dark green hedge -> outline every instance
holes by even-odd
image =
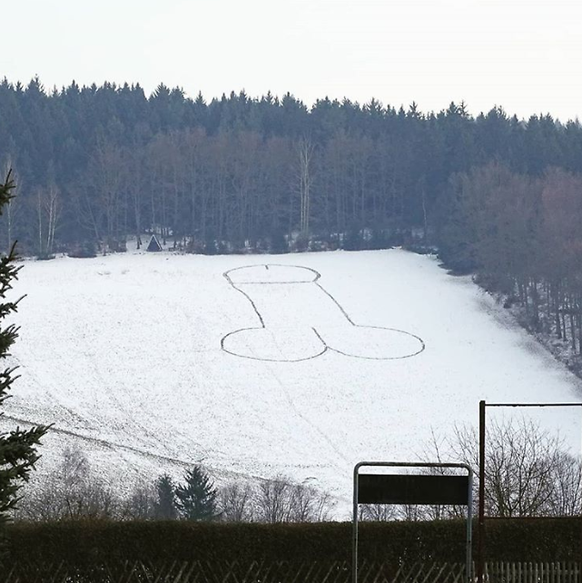
[[[18,523],[8,527],[9,547],[7,560],[12,561],[62,562],[77,564],[92,562],[128,560],[162,561],[221,560],[351,560],[351,523],[282,524],[278,525],[169,522],[90,522]],[[388,561],[432,560],[439,561],[462,561],[464,557],[465,525],[463,521],[363,523],[360,530],[360,555],[362,559]],[[487,524],[487,561],[535,561],[580,560],[582,519],[521,520],[490,520]]]

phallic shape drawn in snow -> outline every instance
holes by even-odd
[[[235,268],[223,274],[232,287],[245,296],[252,306],[259,320],[259,325],[230,332],[221,339],[221,346],[224,351],[235,356],[251,359],[278,362],[298,362],[316,358],[330,351],[351,357],[376,360],[388,360],[408,358],[417,355],[426,348],[421,338],[403,330],[377,326],[364,326],[355,323],[342,306],[319,282],[321,274],[308,267],[271,264],[264,264]]]

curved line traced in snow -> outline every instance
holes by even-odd
[[[321,274],[314,269],[301,266],[277,264],[261,264],[234,268],[223,273],[224,277],[233,288],[244,296],[251,305],[259,321],[259,326],[246,327],[229,332],[221,338],[221,349],[227,353],[238,357],[269,362],[301,362],[315,359],[330,351],[350,357],[368,360],[399,360],[416,356],[425,350],[426,346],[422,338],[409,332],[394,328],[356,324],[336,298],[320,284]],[[322,300],[326,297],[335,305],[345,321],[345,329],[326,339],[327,335],[325,331],[314,326],[304,327],[305,345],[309,344],[307,336],[312,332],[317,340],[311,351],[307,351],[305,355],[290,355],[282,358],[260,353],[262,348],[269,349],[268,343],[276,344],[277,331],[283,337],[288,337],[291,327],[280,328],[269,326],[252,296],[252,287],[257,286],[278,286],[276,285],[296,286],[311,285],[314,290],[319,290],[316,297],[323,295]],[[377,337],[380,330],[380,344],[385,343],[381,348],[385,353],[378,356],[370,353],[366,354],[366,346],[362,352],[352,349],[361,346],[361,338],[356,338],[353,331],[357,330]],[[263,341],[253,348],[248,341],[243,344],[244,350],[239,346],[229,346],[238,334]],[[403,341],[412,345],[405,349],[403,353],[398,353]],[[357,341],[352,348],[349,345],[350,336]],[[285,311],[278,313],[284,320]],[[348,340],[348,348],[342,346]],[[283,272],[279,278],[278,272]],[[238,340],[242,341],[239,335]]]

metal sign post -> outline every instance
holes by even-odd
[[[359,462],[354,469],[353,516],[353,546],[352,553],[353,583],[358,582],[358,546],[359,504],[401,504],[424,505],[438,504],[451,505],[467,505],[466,555],[466,577],[468,583],[472,580],[471,573],[472,560],[471,556],[472,542],[472,469],[465,463],[425,463],[403,462]],[[467,470],[467,475],[383,474],[361,474],[360,469],[364,467],[409,468],[454,468]]]

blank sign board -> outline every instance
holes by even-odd
[[[358,504],[396,504],[429,505],[437,504],[448,505],[467,505],[469,501],[469,476],[431,475],[398,475],[358,474]]]

